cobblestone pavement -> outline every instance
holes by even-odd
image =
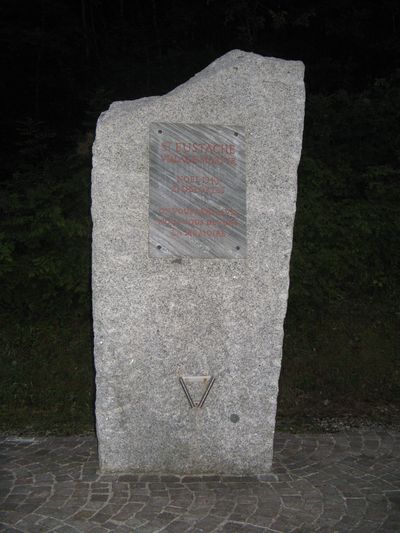
[[[111,475],[99,474],[95,437],[56,437],[18,438],[4,437],[0,439],[0,531],[45,532],[157,532],[250,532],[348,532],[400,531],[400,433],[394,431],[350,430],[334,434],[305,435],[277,434],[275,438],[275,456],[273,473],[258,477],[141,475],[127,474]]]

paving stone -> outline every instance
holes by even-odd
[[[294,435],[278,433],[276,439],[273,473],[240,479],[236,476],[187,476],[144,474],[98,475],[95,437],[37,437],[28,441],[0,438],[1,456],[8,468],[0,471],[0,531],[39,532],[85,532],[150,533],[158,531],[174,533],[193,532],[255,533],[276,531],[305,533],[324,532],[400,532],[400,433],[380,431],[378,436],[355,429],[332,435]],[[88,479],[89,470],[94,479]]]

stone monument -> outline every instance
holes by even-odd
[[[193,473],[261,474],[270,471],[284,324],[287,302],[293,226],[296,205],[297,169],[301,153],[304,106],[303,64],[235,50],[218,59],[187,82],[163,96],[115,103],[99,118],[94,147],[92,184],[93,248],[93,302],[96,379],[96,416],[101,470],[106,471]]]

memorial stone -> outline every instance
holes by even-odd
[[[96,380],[96,420],[101,470],[107,471],[194,473],[262,474],[270,470],[289,278],[289,268],[296,201],[297,169],[301,153],[304,107],[303,64],[234,50],[220,58],[184,84],[163,96],[115,103],[99,118],[94,146],[92,184],[93,249],[93,303]]]

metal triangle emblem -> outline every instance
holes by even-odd
[[[213,376],[208,375],[206,376],[180,376],[179,381],[187,399],[191,408],[202,408],[214,383],[215,379]],[[197,400],[192,399],[194,393],[193,388],[197,388],[197,393],[202,392],[201,397]],[[192,389],[192,392],[189,390]]]

